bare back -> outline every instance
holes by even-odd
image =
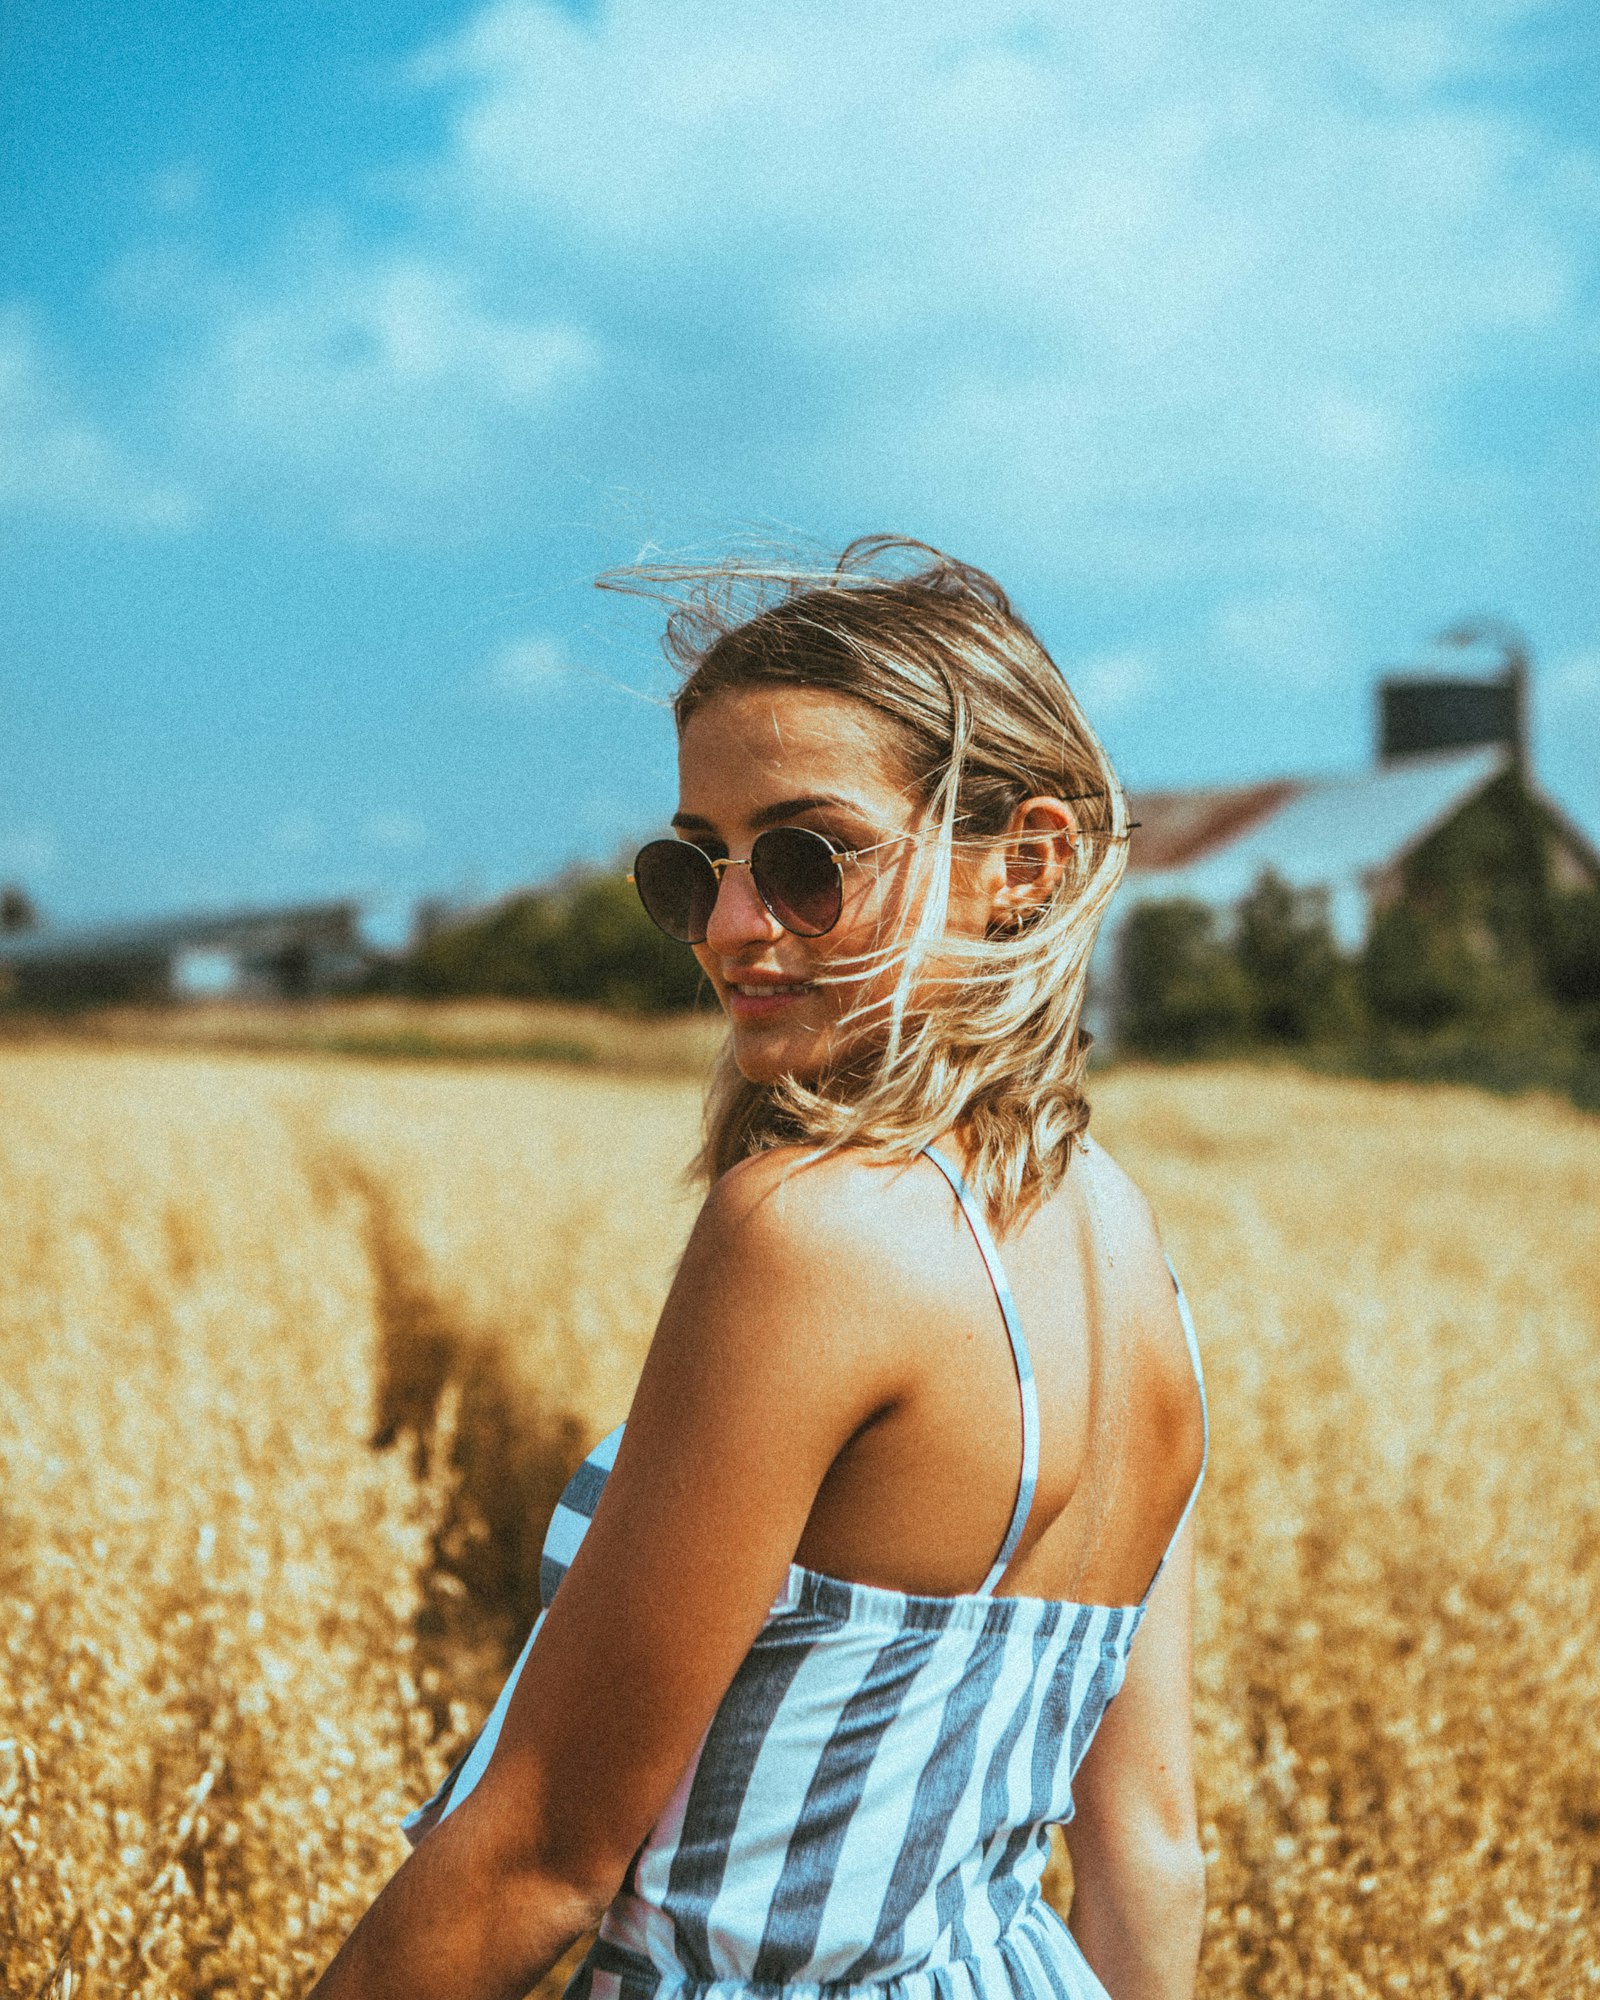
[[[1115,1991],[1178,1995],[1192,1982],[1194,1809],[1188,1697],[1193,1545],[1179,1524],[1201,1469],[1198,1365],[1144,1206],[1110,1162],[1080,1160],[1058,1196],[1009,1236],[1003,1261],[957,1163],[932,1146],[907,1166],[842,1153],[814,1162],[759,1154],[722,1177],[698,1219],[626,1422],[593,1449],[564,1491],[542,1548],[543,1613],[474,1748],[419,1815],[428,1845],[485,1796],[472,1824],[523,1813],[536,1785],[612,1857],[617,1883],[581,1979],[626,1978],[638,1999],[726,1979],[744,1991],[817,1990],[868,2000],[892,1983],[905,2000],[947,2000],[956,1970],[971,2000],[1104,2000],[1097,1964],[1116,1969]],[[1067,1825],[1090,1962],[1043,1898],[1051,1826]],[[1130,1925],[1124,1884],[1169,1876],[1179,1893]]]
[[[1106,1604],[1136,1604],[1148,1585],[1195,1485],[1203,1450],[1203,1412],[1170,1275],[1144,1198],[1104,1151],[1092,1143],[1078,1150],[1059,1190],[997,1243],[1031,1350],[1041,1418],[1039,1485],[1026,1530],[1000,1586],[1001,1593]],[[861,1428],[839,1454],[818,1493],[796,1557],[823,1573],[919,1594],[958,1595],[977,1588],[999,1547],[1017,1490],[1021,1429],[1017,1379],[994,1289],[961,1210],[933,1166],[920,1160],[881,1187],[895,1248],[879,1270],[819,1274],[820,1284],[882,1287],[882,1311],[892,1322],[900,1311],[894,1280],[914,1258],[921,1268],[901,1333],[908,1355],[905,1393]]]

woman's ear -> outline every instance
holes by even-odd
[[[1003,881],[996,886],[993,901],[993,922],[998,930],[1020,929],[1034,912],[1049,902],[1073,862],[1080,835],[1077,818],[1068,804],[1057,797],[1041,795],[1025,799],[1014,809],[1001,840],[1005,858]]]

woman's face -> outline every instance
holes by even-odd
[[[846,1024],[844,1016],[893,992],[896,964],[864,968],[849,962],[892,942],[906,924],[911,885],[917,879],[918,841],[893,837],[922,831],[925,815],[900,756],[893,727],[864,704],[821,689],[753,687],[719,694],[692,715],[679,738],[680,808],[672,821],[677,833],[712,856],[746,860],[758,833],[774,825],[809,827],[849,851],[895,842],[842,867],[842,912],[835,928],[815,939],[788,933],[764,907],[746,867],[726,869],[698,958],[732,1024],[736,1061],[747,1079],[767,1084],[785,1076],[810,1083],[838,1064],[883,1015]],[[844,976],[823,984],[830,969]]]

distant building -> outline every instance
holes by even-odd
[[[0,1000],[18,1006],[47,1008],[158,1002],[206,997],[294,999],[349,988],[363,981],[372,956],[359,931],[360,906],[351,900],[318,904],[79,926],[47,926],[0,935]]]
[[[1116,1040],[1118,936],[1131,911],[1144,902],[1180,899],[1202,903],[1225,922],[1264,875],[1271,872],[1293,889],[1323,896],[1333,936],[1347,953],[1362,948],[1373,915],[1400,894],[1407,862],[1477,800],[1531,803],[1541,827],[1552,888],[1600,887],[1600,852],[1532,777],[1526,726],[1527,662],[1519,644],[1502,642],[1506,668],[1492,678],[1406,673],[1385,678],[1378,687],[1379,762],[1372,771],[1330,778],[1277,779],[1237,786],[1149,792],[1130,797],[1130,817],[1140,823],[1131,835],[1128,873],[1103,929],[1093,969],[1088,1024],[1107,1041]]]

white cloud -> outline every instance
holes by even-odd
[[[1570,654],[1556,661],[1548,672],[1541,674],[1540,681],[1557,704],[1587,707],[1596,720],[1600,722],[1600,650],[1588,650]]]
[[[208,192],[206,176],[198,165],[191,163],[173,165],[153,175],[147,184],[148,198],[156,208],[171,214],[181,215],[191,213],[201,206]]]
[[[315,816],[308,812],[299,810],[286,813],[275,822],[269,833],[270,844],[279,852],[293,854],[308,854],[317,850],[322,843],[322,829]]]
[[[391,812],[372,816],[362,828],[362,839],[367,846],[394,853],[413,852],[427,843],[427,831],[422,822],[413,815],[402,812]]]
[[[597,355],[592,338],[560,317],[528,317],[491,307],[475,274],[427,250],[355,253],[335,230],[312,229],[285,247],[273,271],[215,288],[204,309],[200,357],[179,399],[191,449],[221,477],[315,491],[351,528],[380,530],[397,515],[450,498],[474,506],[473,489],[543,417],[563,390],[590,371]]]
[[[59,855],[59,844],[53,832],[40,825],[12,825],[0,826],[0,877],[29,879],[48,874],[53,870]]]
[[[1307,435],[1328,460],[1358,466],[1380,466],[1402,455],[1407,441],[1402,428],[1380,403],[1332,385],[1317,396],[1308,414]]]
[[[548,636],[532,635],[506,642],[478,676],[478,686],[489,695],[512,700],[535,698],[565,683],[572,670],[561,642]]]
[[[1159,678],[1153,662],[1143,653],[1130,651],[1098,655],[1068,667],[1065,676],[1092,723],[1120,716],[1139,705],[1155,689]]]
[[[331,517],[348,531],[459,536],[536,504],[551,481],[634,496],[646,514],[761,515],[911,526],[1064,576],[1152,584],[1233,573],[1342,578],[1445,517],[1495,533],[1507,496],[1489,492],[1471,398],[1490,380],[1571,366],[1600,340],[1583,303],[1600,234],[1600,152],[1550,135],[1491,82],[1523,58],[1516,39],[1539,0],[1351,0],[1343,7],[1265,9],[1243,0],[1184,10],[1165,0],[929,0],[915,11],[850,0],[703,1],[611,0],[582,15],[551,0],[491,0],[409,66],[408,87],[444,99],[447,137],[419,168],[379,170],[387,219],[379,226],[334,206],[290,222],[269,252],[226,271],[199,267],[179,231],[126,259],[122,303],[178,328],[170,373],[150,408],[189,484]],[[115,454],[64,426],[57,440],[65,488],[117,487]],[[150,183],[155,208],[224,207],[181,163]]]
[[[1353,652],[1350,636],[1323,601],[1302,591],[1284,590],[1231,600],[1221,605],[1214,615],[1212,633],[1216,654],[1231,670],[1242,671],[1251,678],[1301,686],[1313,685],[1348,671]]]
[[[1187,564],[1200,510],[1199,542],[1327,567],[1434,505],[1450,476],[1452,399],[1527,344],[1573,329],[1597,203],[1566,152],[1502,109],[1441,90],[1494,68],[1527,4],[1263,10],[1242,0],[1196,11],[1153,0],[1036,9],[1013,0],[933,0],[913,13],[829,0],[752,9],[717,0],[688,11],[653,0],[618,0],[583,20],[542,0],[496,0],[416,66],[421,81],[456,93],[452,145],[431,179],[430,197],[487,259],[548,230],[633,301],[636,343],[664,316],[681,342],[696,311],[719,337],[742,324],[754,351],[819,386],[793,440],[774,425],[767,474],[807,472],[834,512],[856,495],[908,517],[1015,523],[1031,548],[1098,548],[1107,513],[1138,564]]]
[[[19,511],[71,517],[145,531],[166,532],[187,526],[195,514],[191,501],[176,486],[148,476],[106,432],[80,413],[51,365],[25,311],[0,308],[0,506]]]
[[[465,386],[494,404],[508,409],[540,408],[564,374],[588,364],[592,351],[583,336],[570,327],[493,315],[476,301],[462,276],[415,256],[396,256],[317,271],[268,299],[246,305],[224,319],[221,357],[237,412],[246,420],[310,435],[322,418],[405,404],[412,397],[434,398]]]

